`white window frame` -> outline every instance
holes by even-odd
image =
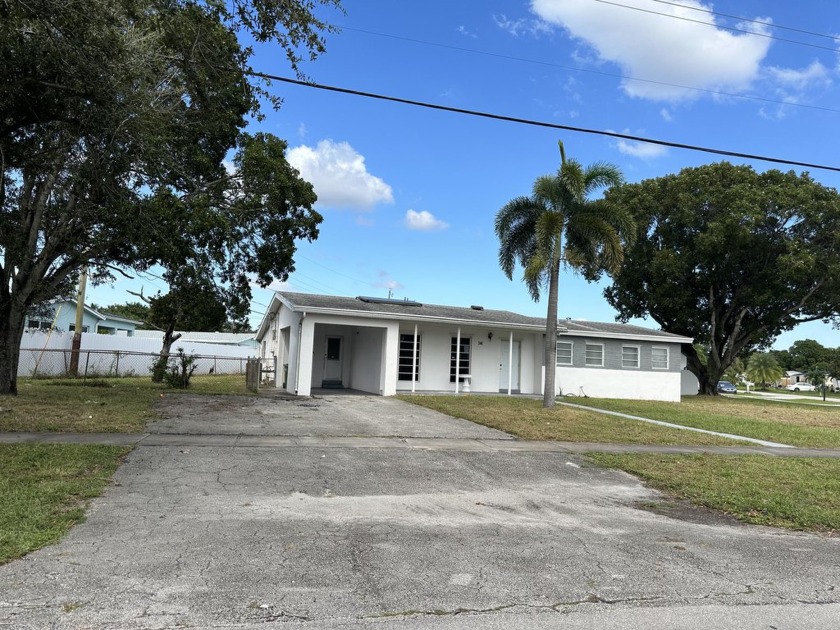
[[[586,342],[585,345],[585,354],[584,361],[585,367],[604,367],[604,343]],[[589,353],[589,347],[600,347],[600,363],[596,363],[590,362]]]
[[[640,369],[641,365],[641,347],[637,345],[623,344],[622,347],[621,361],[621,365],[622,369]],[[625,349],[635,349],[635,364],[628,365],[626,361],[625,353]]]
[[[670,362],[670,351],[668,347],[664,346],[652,346],[651,351],[651,369],[656,370],[668,370]],[[661,350],[665,352],[665,366],[663,367],[656,365],[654,358],[654,352],[657,350]]]
[[[466,347],[461,352],[457,345],[457,336],[451,336],[450,351],[450,373],[449,382],[454,383],[456,379],[455,361],[457,360],[459,366],[457,379],[459,383],[464,383],[466,376],[471,376],[472,360],[472,349],[471,336],[462,335],[460,338],[461,347]],[[462,365],[466,362],[466,366]]]
[[[574,355],[574,342],[565,340],[558,340],[556,343],[556,366],[568,366],[573,365]],[[561,362],[559,349],[561,345],[568,345],[569,351],[568,357],[569,357],[568,362]]]
[[[407,350],[408,359],[412,359],[414,354],[415,342],[413,332],[400,332],[399,337],[398,366],[398,381],[403,382],[412,382],[412,363],[405,364],[401,362],[405,357],[403,350]],[[420,378],[420,372],[422,348],[422,335],[418,333],[416,341],[416,362],[414,378],[414,382],[419,382]],[[403,344],[409,342],[403,338],[410,337],[411,347],[404,347]],[[408,372],[401,371],[401,367],[408,366]]]

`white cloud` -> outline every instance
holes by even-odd
[[[303,145],[290,149],[287,154],[288,162],[299,170],[303,178],[312,183],[318,198],[318,206],[336,209],[370,210],[378,203],[394,203],[391,186],[367,171],[364,155],[359,154],[348,142],[335,142],[329,139],[319,141],[315,148]]]
[[[535,37],[551,32],[552,28],[550,24],[542,20],[526,19],[525,18],[511,19],[504,14],[500,15],[493,14],[492,17],[497,26],[503,30],[516,37],[525,34],[529,34]]]
[[[436,218],[433,214],[425,210],[419,212],[409,209],[406,213],[404,221],[406,227],[411,230],[420,231],[429,231],[442,230],[450,227],[447,223]]]
[[[660,111],[660,114],[663,120],[667,122],[672,122],[673,120],[673,116],[670,111],[666,108],[662,108]]]
[[[640,141],[636,141],[624,139],[618,139],[615,145],[619,152],[625,155],[642,159],[650,159],[659,157],[667,153],[667,148],[661,145],[653,144]],[[626,135],[630,135],[630,130],[626,129],[621,133]]]
[[[477,39],[478,36],[474,33],[468,30],[465,26],[461,25],[457,26],[457,31],[461,34],[465,36],[469,37],[473,39]]]
[[[815,85],[827,85],[831,83],[831,80],[828,69],[821,63],[815,60],[808,67],[799,70],[774,67],[768,69],[769,75],[777,81],[782,87],[801,91],[806,89]]]
[[[642,0],[624,0],[620,6],[586,0],[531,0],[531,9],[541,20],[563,27],[574,37],[585,42],[595,50],[600,60],[619,64],[625,77],[650,81],[622,81],[622,88],[629,96],[664,101],[691,100],[701,93],[666,84],[732,91],[745,91],[757,77],[770,45],[770,39],[759,35],[737,33],[695,22],[701,14],[686,7],[708,10],[712,7],[696,0],[682,0],[679,6]],[[766,25],[750,23],[748,29],[764,34],[770,32]],[[714,24],[715,16],[703,14],[700,20]],[[668,14],[655,16],[645,10]],[[633,10],[623,5],[644,10]]]
[[[377,282],[373,283],[373,286],[379,288],[385,288],[391,290],[395,290],[404,288],[404,285],[392,278],[388,272],[383,271],[379,271],[377,275],[379,279]]]
[[[617,146],[618,150],[623,154],[643,159],[649,159],[659,157],[663,155],[667,152],[664,146],[641,142],[625,140],[618,140]]]
[[[809,101],[809,91],[819,88],[829,87],[832,83],[831,71],[818,61],[813,61],[809,66],[799,69],[772,67],[767,69],[767,76],[774,85],[779,104],[772,106],[763,106],[759,112],[762,117],[772,120],[784,120],[790,112],[790,106]]]

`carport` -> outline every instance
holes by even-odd
[[[364,392],[381,395],[385,387],[385,376],[387,328],[368,325],[351,326],[346,324],[320,323],[315,320],[313,327],[312,341],[313,345],[310,388],[339,389],[347,388]]]

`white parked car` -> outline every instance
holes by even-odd
[[[812,392],[817,391],[817,388],[813,385],[809,383],[803,382],[794,383],[787,385],[785,389],[791,391],[797,392],[802,391]]]

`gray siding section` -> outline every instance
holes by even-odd
[[[667,372],[681,372],[681,348],[680,344],[644,341],[629,341],[616,339],[588,338],[574,337],[559,335],[558,342],[572,342],[573,367],[586,369],[588,367],[619,370],[627,372],[640,371]],[[603,366],[586,366],[585,361],[586,343],[603,345]],[[629,368],[622,367],[623,346],[630,346],[639,348],[640,358],[640,368]],[[668,369],[652,369],[652,351],[654,347],[668,349]]]

